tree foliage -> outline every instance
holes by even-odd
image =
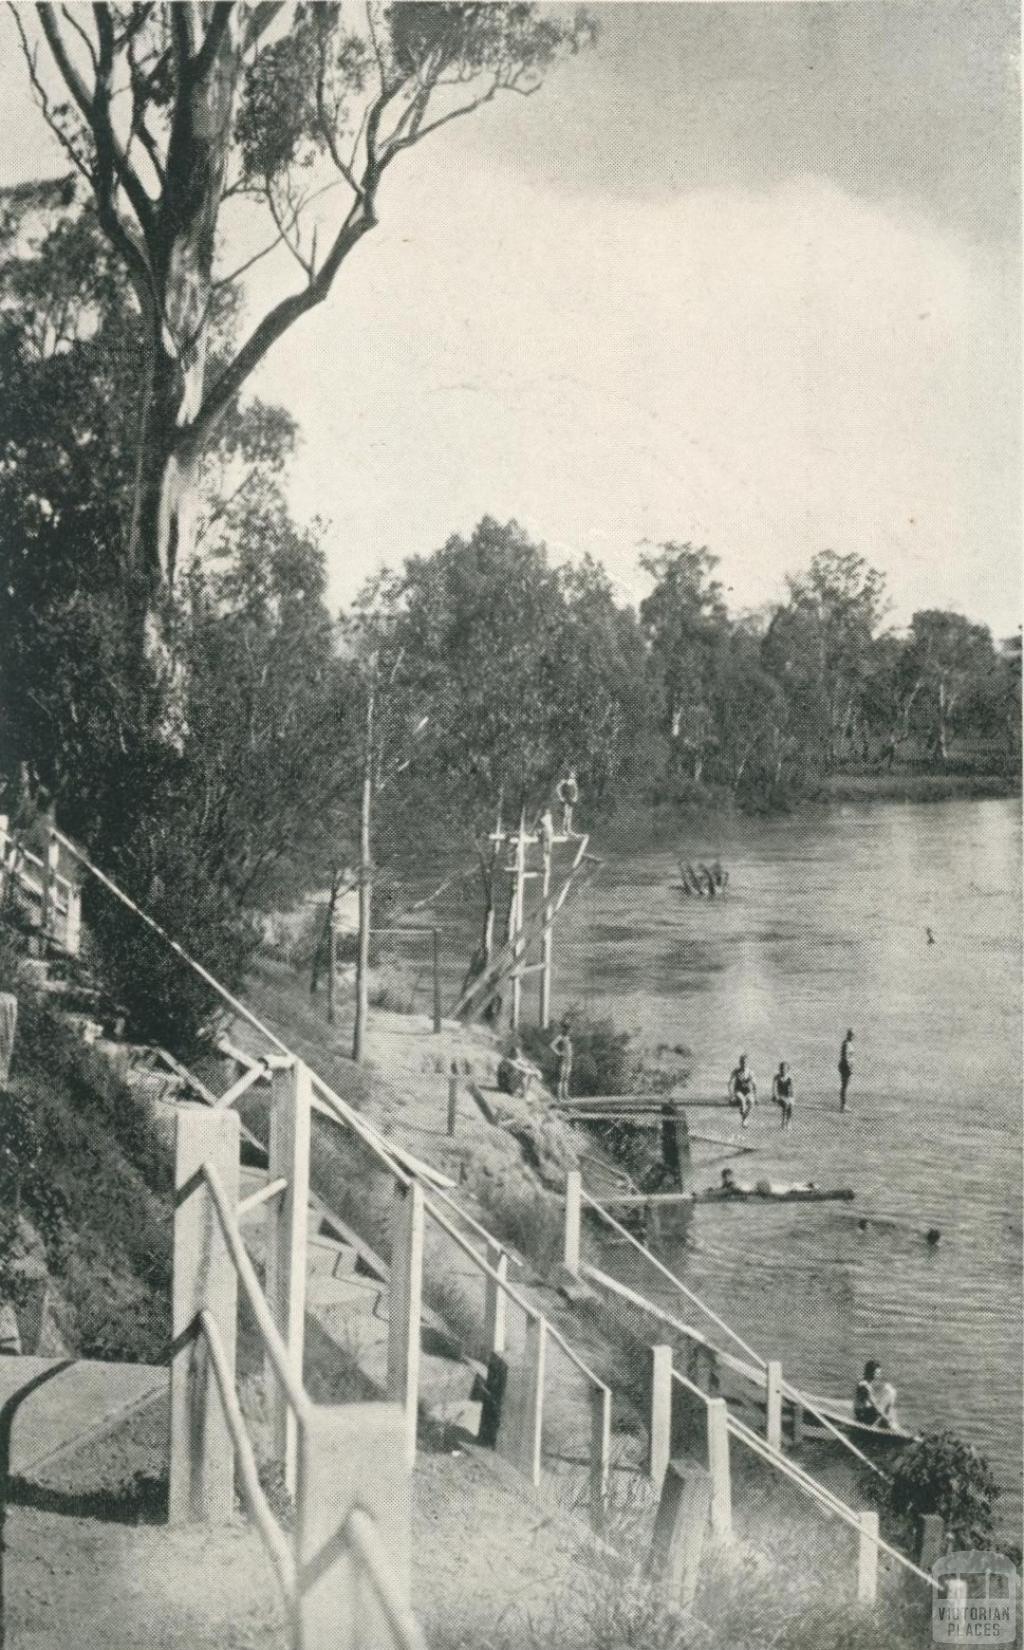
[[[129,407],[132,420],[132,492],[120,559],[136,640],[147,626],[153,653],[165,666],[174,581],[194,548],[197,479],[204,452],[256,366],[299,319],[325,300],[348,257],[377,223],[384,177],[401,153],[502,93],[529,95],[558,57],[589,43],[594,29],[584,14],[557,17],[524,4],[241,3],[176,0],[165,4],[11,7],[37,105],[93,199],[96,221],[132,295],[138,333]],[[217,311],[257,261],[279,252],[297,273],[226,352],[215,349]],[[254,250],[230,267],[238,226]]]

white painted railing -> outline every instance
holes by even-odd
[[[480,1273],[484,1286],[484,1322],[490,1350],[501,1357],[506,1353],[506,1308],[509,1300],[523,1312],[526,1322],[524,1357],[511,1372],[520,1389],[516,1409],[503,1424],[506,1452],[535,1484],[540,1478],[547,1345],[554,1345],[586,1380],[590,1395],[589,1502],[591,1522],[596,1529],[603,1525],[610,1466],[611,1393],[552,1323],[508,1279],[508,1267],[522,1262],[449,1195],[454,1182],[378,1131],[319,1075],[306,1067],[296,1053],[105,874],[69,838],[53,833],[74,858],[163,942],[269,1045],[272,1052],[256,1059],[232,1047],[231,1054],[243,1068],[243,1076],[218,1097],[193,1078],[192,1086],[214,1116],[238,1118],[232,1108],[254,1082],[273,1076],[275,1069],[299,1072],[308,1089],[307,1119],[313,1112],[345,1128],[363,1144],[393,1181],[392,1252],[388,1323],[388,1398],[402,1406],[405,1458],[410,1467],[415,1455],[418,1410],[424,1226],[427,1217],[450,1238]],[[443,1210],[447,1210],[484,1242],[485,1254],[480,1254]],[[292,1427],[287,1406],[278,1404],[279,1431]],[[268,1180],[295,1178],[278,1172],[272,1145]],[[286,1135],[287,1105],[272,1112]],[[293,1223],[293,1256],[302,1244],[296,1219]],[[289,1300],[297,1299],[297,1284],[293,1275]],[[176,1061],[171,1063],[181,1076],[191,1077]],[[261,1201],[271,1196],[269,1188],[260,1192]]]
[[[309,1074],[297,1063],[277,1071],[271,1133],[271,1155],[287,1156],[292,1170],[268,1183],[267,1291],[263,1291],[238,1229],[239,1119],[232,1111],[182,1105],[177,1118],[169,1514],[172,1521],[225,1521],[232,1515],[236,1474],[244,1504],[264,1543],[286,1605],[293,1650],[424,1650],[422,1636],[409,1607],[409,1477],[404,1448],[405,1416],[393,1403],[320,1407],[309,1400],[302,1379],[309,1100]],[[235,1366],[239,1284],[250,1308],[267,1361],[274,1457],[283,1467],[286,1486],[295,1498],[296,1528],[290,1539],[275,1517],[260,1480],[257,1458],[238,1399]]]
[[[728,1411],[725,1401],[711,1396],[671,1366],[671,1348],[657,1349],[668,1353],[669,1379],[700,1401],[707,1411],[708,1464],[712,1479],[712,1528],[716,1495],[720,1505],[731,1506],[731,1493],[728,1439],[734,1437],[827,1514],[838,1518],[858,1535],[856,1580],[857,1598],[860,1603],[873,1604],[877,1596],[878,1554],[883,1552],[906,1572],[933,1589],[937,1587],[936,1579],[880,1537],[878,1513],[873,1510],[857,1511]],[[652,1411],[671,1414],[671,1387],[666,1398],[664,1391],[652,1395]],[[731,1533],[731,1517],[725,1522],[726,1533]]]
[[[70,955],[78,955],[81,938],[81,897],[77,883],[59,871],[61,835],[52,828],[48,834],[46,856],[42,858],[28,850],[10,830],[8,817],[0,814],[0,898],[6,890],[8,878],[41,933]]]
[[[783,1379],[780,1364],[763,1358],[743,1337],[667,1267],[602,1205],[584,1190],[578,1176],[567,1176],[565,1224],[567,1248],[574,1233],[573,1256],[586,1274],[607,1286],[616,1284],[607,1275],[579,1261],[579,1237],[582,1205],[591,1209],[612,1230],[639,1252],[657,1275],[713,1322],[752,1361],[747,1363],[716,1347],[697,1330],[670,1317],[641,1295],[633,1294],[632,1305],[670,1324],[678,1332],[711,1351],[718,1362],[766,1395],[768,1430],[773,1442],[781,1443],[781,1402],[783,1395],[791,1402],[794,1431],[799,1436],[805,1412],[813,1416],[835,1441],[875,1475],[884,1479],[887,1475],[823,1412],[817,1401]]]

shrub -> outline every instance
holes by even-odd
[[[938,1434],[927,1434],[903,1449],[887,1483],[877,1479],[868,1487],[885,1515],[909,1546],[915,1540],[919,1519],[926,1514],[938,1514],[958,1546],[983,1546],[993,1532],[993,1506],[999,1492],[987,1459],[974,1447],[947,1430]]]
[[[569,1021],[573,1048],[573,1066],[570,1086],[572,1094],[577,1096],[621,1094],[630,1092],[635,1086],[640,1070],[639,1062],[630,1052],[630,1033],[617,1030],[610,1019],[591,1020],[574,1005],[563,1017]],[[522,1032],[521,1040],[525,1053],[541,1070],[545,1083],[552,1088],[557,1081],[558,1061],[550,1047],[554,1034],[551,1028],[529,1027]]]

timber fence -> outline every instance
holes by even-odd
[[[709,1385],[717,1386],[719,1369],[731,1372],[764,1398],[765,1437],[732,1414],[725,1398],[706,1390],[674,1367],[675,1349],[666,1343],[651,1346],[648,1473],[657,1490],[665,1485],[677,1431],[673,1389],[679,1388],[698,1401],[704,1412],[704,1446],[710,1478],[708,1509],[711,1532],[727,1540],[732,1535],[732,1498],[729,1442],[733,1438],[824,1512],[851,1528],[857,1534],[856,1597],[860,1603],[874,1603],[877,1593],[878,1556],[881,1551],[909,1577],[934,1591],[936,1579],[880,1537],[878,1515],[874,1510],[857,1510],[783,1453],[783,1398],[791,1401],[794,1444],[802,1441],[804,1412],[817,1416],[829,1434],[872,1472],[884,1477],[879,1468],[822,1413],[816,1402],[784,1380],[780,1363],[762,1357],[585,1190],[577,1170],[567,1175],[564,1228],[564,1264],[571,1273],[585,1277],[645,1317],[669,1326],[704,1362]],[[750,1363],[720,1349],[698,1330],[667,1313],[661,1306],[581,1258],[582,1212],[587,1206],[644,1256],[661,1279],[669,1283],[742,1347]],[[688,1539],[688,1568],[693,1569],[693,1539]],[[672,1485],[672,1496],[679,1500],[678,1486]]]

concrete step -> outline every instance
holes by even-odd
[[[168,1369],[155,1366],[66,1359],[10,1356],[0,1358],[0,1411],[11,1425],[9,1469],[12,1475],[24,1476],[79,1445],[112,1430],[124,1417],[168,1392]]]

